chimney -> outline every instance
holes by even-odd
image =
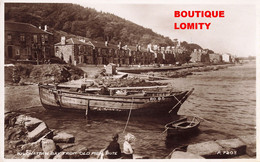
[[[39,26],[39,29],[41,29],[41,26]]]
[[[147,47],[147,52],[150,52],[151,50],[151,44],[148,44]]]
[[[47,31],[47,25],[44,26],[44,31]]]
[[[86,43],[85,39],[80,39],[78,40],[84,43]]]
[[[141,51],[141,47],[142,46],[138,45],[138,50]]]
[[[121,48],[121,42],[119,42],[118,47],[120,50]]]
[[[105,45],[107,48],[108,44],[108,41],[105,41]]]
[[[165,49],[165,47],[161,47],[161,50],[164,51]]]
[[[66,43],[66,38],[67,37],[63,36],[61,38],[61,45],[65,45]]]

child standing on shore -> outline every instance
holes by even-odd
[[[133,155],[134,151],[131,145],[135,140],[135,136],[129,133],[125,136],[125,141],[123,145],[123,150],[124,154],[122,158],[125,159],[133,159]]]

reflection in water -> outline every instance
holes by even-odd
[[[135,135],[137,139],[135,145],[135,153],[143,156],[147,156],[151,158],[165,158],[174,148],[190,144],[212,140],[232,138],[241,135],[255,134],[255,109],[256,105],[255,86],[255,65],[245,65],[241,66],[236,66],[217,71],[197,73],[201,75],[192,75],[185,78],[172,79],[172,85],[185,90],[195,88],[194,92],[182,106],[178,114],[187,115],[196,115],[203,119],[200,125],[199,129],[196,133],[168,138],[166,133],[162,133],[165,131],[164,125],[173,119],[170,116],[166,117],[159,116],[156,118],[145,117],[135,118],[131,118],[125,132],[123,133],[127,120],[127,116],[117,116],[99,115],[86,118],[84,113],[72,113],[46,110],[42,107],[37,107],[26,110],[28,114],[39,118],[46,122],[51,129],[55,129],[73,134],[76,138],[76,144],[81,144],[86,146],[92,151],[98,151],[107,146],[110,141],[111,134],[116,132],[119,133],[119,141],[121,148],[124,141],[124,135],[129,132]]]

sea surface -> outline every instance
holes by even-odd
[[[170,83],[179,90],[188,90],[195,87],[194,92],[182,106],[178,114],[185,115],[198,116],[202,121],[198,131],[191,135],[168,138],[167,139],[164,126],[170,120],[163,117],[153,118],[130,118],[129,122],[124,133],[127,117],[113,116],[95,116],[87,118],[83,114],[51,111],[41,107],[30,108],[27,113],[31,115],[39,118],[46,122],[50,128],[73,134],[76,138],[76,143],[87,146],[90,151],[96,152],[102,149],[108,145],[111,139],[112,133],[119,133],[119,142],[122,148],[124,140],[124,135],[129,132],[136,136],[134,148],[135,153],[146,157],[157,159],[164,159],[175,147],[212,140],[225,139],[246,135],[254,135],[256,132],[256,67],[255,63],[232,66],[225,69],[221,69],[217,71],[201,72],[197,72],[192,75],[182,78],[171,79]]]

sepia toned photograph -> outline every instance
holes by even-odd
[[[258,16],[256,3],[240,4],[209,4],[151,3],[147,1],[135,2],[123,1],[123,2],[81,1],[52,3],[44,2],[3,2],[3,48],[2,52],[4,85],[3,132],[3,160],[18,159],[112,159],[116,160],[127,159],[226,159],[233,160],[237,159],[256,160],[256,147],[257,115],[256,104],[257,52]]]

